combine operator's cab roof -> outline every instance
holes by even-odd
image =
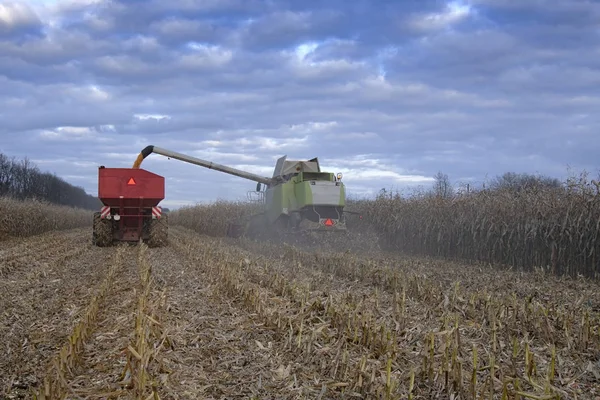
[[[319,162],[317,157],[314,158],[307,161],[297,160],[287,160],[287,155],[278,158],[274,171],[273,178],[281,176],[285,176],[292,175],[296,174],[300,172],[321,172]]]

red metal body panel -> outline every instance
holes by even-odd
[[[118,221],[114,220],[113,224],[118,224],[118,228],[113,225],[114,229],[113,234],[115,239],[121,241],[137,241],[141,238],[147,239],[147,231],[144,227],[152,220],[153,216],[152,208],[158,205],[165,198],[165,179],[161,176],[142,169],[120,168],[111,168],[99,167],[98,197],[104,205],[110,207],[110,211],[102,210],[103,218],[112,218],[116,215],[120,216]]]
[[[159,204],[165,198],[165,179],[161,176],[143,169],[117,168],[99,168],[98,196],[104,205],[114,207],[135,207],[150,208]],[[134,184],[129,184],[131,179]]]

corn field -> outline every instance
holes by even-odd
[[[218,237],[222,237],[226,235],[228,224],[232,221],[245,218],[261,211],[262,207],[254,203],[240,202],[217,201],[213,203],[205,205],[183,207],[174,212],[170,212],[170,217],[172,223],[181,225],[198,232],[211,236]]]
[[[536,268],[544,268],[561,275],[598,277],[600,273],[600,197],[598,184],[593,181],[564,189],[544,189],[534,188],[518,192],[510,191],[484,191],[452,198],[442,198],[431,196],[407,200],[399,197],[380,198],[375,201],[362,203],[358,206],[369,216],[369,220],[377,229],[388,248],[410,254],[417,254],[509,266],[521,270],[530,271]]]
[[[519,191],[500,190],[475,192],[448,198],[426,195],[408,197],[394,196],[380,197],[374,200],[350,201],[346,208],[362,212],[365,218],[354,226],[354,233],[369,231],[375,232],[383,249],[409,255],[417,255],[510,267],[524,272],[542,268],[559,275],[576,276],[580,275],[596,278],[600,276],[600,186],[594,181],[580,181],[565,188],[553,189],[532,188]],[[226,231],[226,221],[237,216],[253,214],[258,208],[254,205],[221,202],[206,206],[190,207],[173,213],[172,217],[183,226],[201,233],[222,237]]]
[[[597,283],[583,279],[561,278],[542,270],[524,273],[447,261],[382,253],[372,254],[308,250],[288,245],[206,236],[180,226],[171,226],[168,247],[150,248],[143,243],[102,248],[90,245],[90,228],[45,233],[13,242],[0,242],[0,308],[0,333],[4,339],[0,345],[0,398],[60,399],[65,398],[150,399],[203,398],[341,399],[346,398],[402,399],[594,399],[600,396],[600,296]]]
[[[92,212],[67,206],[61,206],[34,200],[28,200],[22,201],[5,197],[0,197],[0,241],[10,237],[21,238],[46,232],[89,226],[92,220]]]
[[[91,245],[91,218],[77,220],[79,213],[69,209],[56,210],[57,219],[67,223],[20,236],[8,229],[11,239],[0,241],[0,369],[0,398],[62,399],[66,398],[107,399],[350,399],[600,399],[600,293],[598,281],[556,274],[576,246],[560,235],[591,227],[582,216],[594,213],[596,197],[590,192],[554,198],[552,192],[518,194],[500,193],[491,198],[483,192],[447,200],[427,196],[407,200],[391,197],[350,205],[366,214],[356,229],[378,226],[383,243],[397,251],[360,250],[356,243],[346,240],[346,251],[335,251],[328,241],[318,248],[223,237],[229,220],[257,212],[255,206],[222,202],[170,212],[168,246],[153,248],[141,243],[104,248]],[[563,222],[550,231],[557,247],[555,269],[522,267],[531,271],[497,268],[495,263],[511,265],[507,245],[522,250],[530,265],[550,265],[533,250],[544,248],[541,236],[537,247],[525,248],[531,228],[532,215],[536,215],[537,230]],[[523,231],[501,235],[512,224]],[[468,248],[464,231],[475,232]],[[481,263],[466,263],[460,258],[485,261]],[[455,241],[444,247],[443,237]]]

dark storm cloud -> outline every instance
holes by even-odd
[[[444,1],[227,1],[77,1],[45,3],[38,0],[0,9],[0,151],[38,161],[41,167],[69,177],[95,194],[97,165],[129,167],[142,147],[153,144],[269,176],[277,158],[286,153],[290,158],[319,157],[326,168],[344,173],[349,193],[371,194],[384,187],[430,184],[431,177],[441,169],[455,182],[477,182],[507,171],[542,173],[563,177],[567,166],[594,171],[598,151],[600,58],[598,47],[599,3],[580,0],[529,3],[498,0]],[[244,197],[252,182],[154,155],[143,162],[145,167],[166,177],[170,204]]]

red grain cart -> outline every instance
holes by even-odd
[[[165,197],[165,178],[143,169],[117,168],[108,168],[99,166],[98,196],[103,205],[100,211],[94,214],[93,235],[93,244],[102,247],[111,246],[115,241],[128,242],[137,242],[141,240],[153,247],[165,245],[167,241],[168,225],[167,216],[162,214],[162,210],[159,204]]]

